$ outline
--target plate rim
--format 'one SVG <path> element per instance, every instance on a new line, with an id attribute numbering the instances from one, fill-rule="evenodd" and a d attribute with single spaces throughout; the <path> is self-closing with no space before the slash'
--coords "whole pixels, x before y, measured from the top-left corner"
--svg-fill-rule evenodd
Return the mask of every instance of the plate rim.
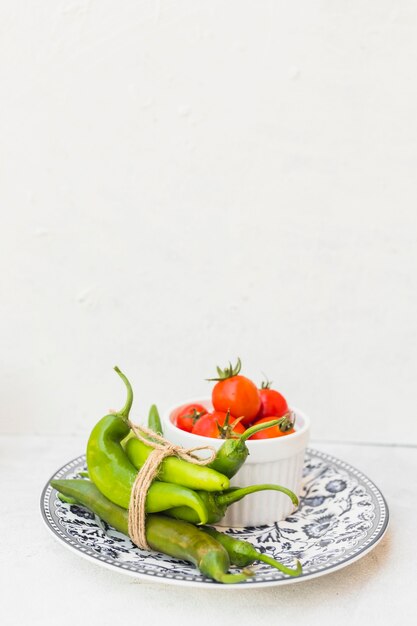
<path id="1" fill-rule="evenodd" d="M 362 472 L 350 464 L 337 457 L 313 448 L 309 447 L 306 452 L 332 462 L 338 466 L 352 473 L 372 488 L 374 494 L 380 498 L 380 514 L 385 516 L 380 529 L 373 531 L 377 534 L 361 549 L 355 554 L 350 555 L 339 563 L 335 563 L 297 577 L 284 577 L 279 579 L 260 581 L 249 580 L 237 584 L 227 585 L 208 579 L 200 581 L 168 577 L 164 574 L 139 572 L 120 565 L 96 554 L 88 554 L 89 548 L 82 547 L 65 535 L 56 525 L 53 519 L 48 518 L 45 504 L 53 489 L 50 484 L 51 480 L 64 470 L 85 460 L 85 454 L 81 454 L 63 465 L 53 473 L 42 489 L 40 500 L 40 511 L 42 519 L 50 534 L 61 544 L 71 551 L 98 565 L 103 566 L 107 569 L 120 572 L 133 578 L 150 582 L 198 588 L 225 588 L 229 589 L 256 588 L 261 588 L 305 582 L 340 570 L 356 562 L 371 552 L 383 539 L 389 526 L 390 518 L 388 503 L 378 486 Z"/>

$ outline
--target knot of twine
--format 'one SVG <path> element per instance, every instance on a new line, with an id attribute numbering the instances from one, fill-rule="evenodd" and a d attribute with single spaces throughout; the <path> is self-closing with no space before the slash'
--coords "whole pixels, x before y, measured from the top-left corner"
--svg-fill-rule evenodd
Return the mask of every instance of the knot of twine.
<path id="1" fill-rule="evenodd" d="M 216 450 L 211 446 L 199 446 L 186 449 L 180 446 L 172 444 L 162 436 L 143 426 L 137 426 L 129 421 L 129 425 L 137 439 L 154 449 L 150 454 L 138 473 L 132 487 L 128 512 L 128 530 L 130 538 L 139 547 L 150 551 L 150 548 L 146 539 L 145 510 L 147 493 L 158 472 L 160 464 L 167 456 L 175 456 L 196 465 L 206 465 L 212 462 L 216 455 Z M 209 450 L 211 455 L 203 460 L 193 453 L 199 450 Z"/>

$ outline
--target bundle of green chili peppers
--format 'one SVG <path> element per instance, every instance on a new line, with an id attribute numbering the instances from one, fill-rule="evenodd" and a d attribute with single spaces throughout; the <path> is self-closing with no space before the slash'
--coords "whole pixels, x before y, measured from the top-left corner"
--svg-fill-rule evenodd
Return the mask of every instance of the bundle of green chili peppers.
<path id="1" fill-rule="evenodd" d="M 256 561 L 262 561 L 278 569 L 288 576 L 298 576 L 302 570 L 298 560 L 294 569 L 285 566 L 269 556 L 259 552 L 249 543 L 234 538 L 206 525 L 219 522 L 230 505 L 248 495 L 261 490 L 275 490 L 287 494 L 296 507 L 298 500 L 294 493 L 278 485 L 269 484 L 255 485 L 242 488 L 230 486 L 230 481 L 246 460 L 248 453 L 246 440 L 255 431 L 251 428 L 237 439 L 226 439 L 209 465 L 197 465 L 173 456 L 164 459 L 159 468 L 157 479 L 153 481 L 146 495 L 146 513 L 145 532 L 147 542 L 151 549 L 191 562 L 205 575 L 220 583 L 237 583 L 248 579 L 254 573 L 247 567 Z M 87 456 L 88 478 L 52 480 L 51 484 L 59 493 L 59 497 L 65 502 L 86 507 L 120 532 L 128 534 L 128 511 L 132 487 L 138 473 L 153 449 L 132 435 L 128 419 L 134 397 L 132 388 L 126 376 L 116 367 L 114 368 L 126 385 L 127 395 L 125 405 L 120 411 L 106 415 L 93 428 L 87 444 Z M 158 434 L 163 434 L 157 407 L 153 405 L 149 411 L 148 427 Z M 244 569 L 238 573 L 229 573 L 230 564 Z M 267 428 L 277 422 L 273 421 L 252 428 Z"/>

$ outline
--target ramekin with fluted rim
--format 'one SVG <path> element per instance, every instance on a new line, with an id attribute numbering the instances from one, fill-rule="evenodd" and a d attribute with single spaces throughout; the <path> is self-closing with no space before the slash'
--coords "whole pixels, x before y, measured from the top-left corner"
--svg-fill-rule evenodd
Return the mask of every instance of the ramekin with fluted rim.
<path id="1" fill-rule="evenodd" d="M 293 491 L 299 497 L 301 493 L 304 458 L 310 435 L 310 418 L 296 407 L 290 407 L 295 415 L 295 432 L 282 437 L 246 441 L 250 453 L 243 466 L 231 480 L 231 485 L 245 487 L 253 484 L 270 483 L 279 484 Z M 289 498 L 283 493 L 272 491 L 265 491 L 249 495 L 230 506 L 225 516 L 217 525 L 238 527 L 268 524 L 285 519 L 294 511 L 294 506 Z M 224 440 L 205 437 L 186 432 L 178 428 L 171 419 L 173 411 L 184 405 L 195 403 L 201 404 L 209 410 L 213 410 L 211 398 L 194 398 L 177 404 L 166 411 L 162 417 L 164 436 L 173 443 L 187 448 L 208 445 L 218 449 Z M 205 457 L 203 450 L 199 456 Z"/>

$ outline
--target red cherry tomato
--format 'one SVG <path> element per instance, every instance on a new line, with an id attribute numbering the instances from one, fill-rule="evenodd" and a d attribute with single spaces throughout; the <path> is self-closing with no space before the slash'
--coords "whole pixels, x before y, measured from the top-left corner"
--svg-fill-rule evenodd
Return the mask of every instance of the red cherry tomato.
<path id="1" fill-rule="evenodd" d="M 248 378 L 239 374 L 241 366 L 240 358 L 234 368 L 231 366 L 222 370 L 218 367 L 219 378 L 211 379 L 218 381 L 212 391 L 212 401 L 213 405 L 216 410 L 225 412 L 229 410 L 231 414 L 242 418 L 241 423 L 245 425 L 249 424 L 258 414 L 261 406 L 261 402 L 259 392 L 255 384 Z"/>
<path id="2" fill-rule="evenodd" d="M 243 416 L 242 423 L 246 425 L 250 423 L 258 415 L 261 404 L 259 393 L 255 384 L 249 379 L 240 375 L 238 375 L 218 382 L 212 390 L 212 402 L 216 410 L 223 411 L 230 410 L 233 415 Z"/>
<path id="3" fill-rule="evenodd" d="M 259 393 L 261 401 L 261 406 L 258 417 L 267 417 L 272 416 L 283 417 L 289 410 L 286 399 L 277 391 L 266 386 L 260 389 Z"/>
<path id="4" fill-rule="evenodd" d="M 207 410 L 202 404 L 189 404 L 183 405 L 175 410 L 172 414 L 172 420 L 175 425 L 179 428 L 187 432 L 191 432 L 195 423 L 202 417 L 200 416 L 207 414 Z"/>
<path id="5" fill-rule="evenodd" d="M 228 416 L 227 412 L 213 411 L 202 416 L 195 424 L 192 430 L 193 434 L 214 438 L 229 438 L 233 436 L 232 432 L 242 434 L 246 431 L 244 427 L 240 422 L 236 422 L 236 418 L 230 415 Z"/>
<path id="6" fill-rule="evenodd" d="M 248 438 L 251 440 L 273 438 L 284 436 L 296 432 L 292 426 L 292 422 L 290 418 L 284 417 L 281 425 L 272 426 L 256 433 Z M 274 419 L 277 419 L 282 416 L 268 416 L 260 419 L 255 422 L 253 426 L 258 424 L 265 423 Z"/>

